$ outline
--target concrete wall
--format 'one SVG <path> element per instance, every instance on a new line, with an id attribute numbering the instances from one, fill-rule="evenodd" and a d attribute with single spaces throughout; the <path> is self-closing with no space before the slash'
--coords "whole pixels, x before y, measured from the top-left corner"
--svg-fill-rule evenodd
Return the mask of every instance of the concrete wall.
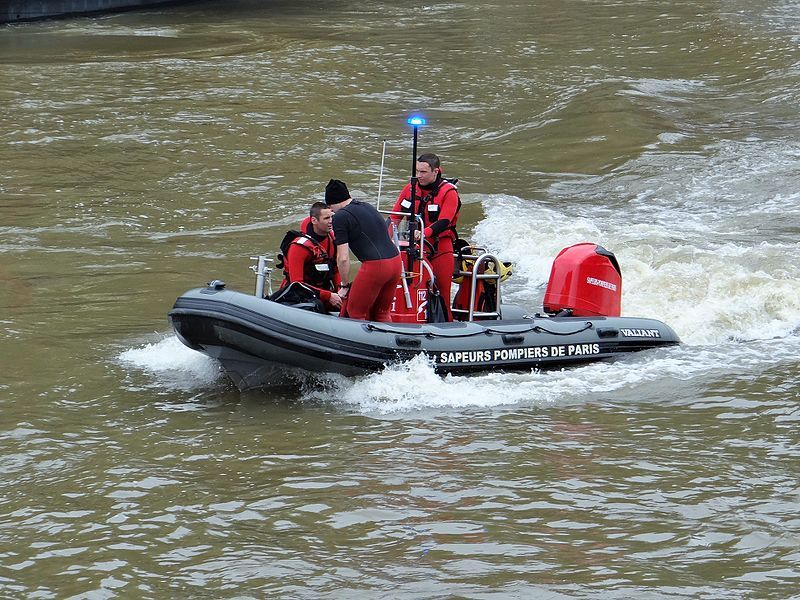
<path id="1" fill-rule="evenodd" d="M 153 5 L 175 3 L 177 0 L 0 0 L 0 23 L 47 18 L 52 17 L 122 10 Z"/>

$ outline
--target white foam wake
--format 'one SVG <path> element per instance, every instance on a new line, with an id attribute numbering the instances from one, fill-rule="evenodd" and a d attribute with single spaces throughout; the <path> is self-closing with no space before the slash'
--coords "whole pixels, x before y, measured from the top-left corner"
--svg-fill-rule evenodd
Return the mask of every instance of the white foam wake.
<path id="1" fill-rule="evenodd" d="M 502 195 L 489 196 L 482 201 L 487 217 L 475 227 L 474 238 L 503 258 L 515 262 L 514 277 L 507 283 L 508 299 L 534 304 L 529 308 L 539 311 L 553 259 L 563 247 L 586 241 L 598 243 L 617 255 L 623 274 L 623 315 L 658 318 L 674 327 L 684 342 L 695 345 L 718 344 L 732 338 L 746 340 L 790 337 L 800 326 L 800 249 L 792 223 L 800 219 L 800 195 L 782 188 L 792 183 L 799 148 L 743 142 L 711 148 L 712 156 L 705 160 L 677 155 L 644 156 L 619 174 L 578 184 L 554 186 L 551 193 L 555 199 L 570 193 L 584 201 L 546 203 Z M 764 184 L 774 180 L 783 182 L 782 187 Z"/>
<path id="2" fill-rule="evenodd" d="M 223 376 L 219 363 L 210 358 L 183 345 L 176 336 L 171 335 L 156 342 L 123 351 L 117 358 L 119 363 L 127 367 L 146 372 L 159 387 L 178 390 L 191 390 L 205 388 L 218 381 Z"/>
<path id="3" fill-rule="evenodd" d="M 698 382 L 723 380 L 749 373 L 755 376 L 767 369 L 783 364 L 793 364 L 800 350 L 800 337 L 794 336 L 776 349 L 772 340 L 749 342 L 729 341 L 725 344 L 699 347 L 683 346 L 635 354 L 613 362 L 602 362 L 563 370 L 512 372 L 492 372 L 468 376 L 439 376 L 425 357 L 419 356 L 405 363 L 388 366 L 384 371 L 359 378 L 331 377 L 322 384 L 318 378 L 310 378 L 302 391 L 306 401 L 349 405 L 364 413 L 385 415 L 413 413 L 423 417 L 429 410 L 436 414 L 450 410 L 457 412 L 473 409 L 516 409 L 521 406 L 539 408 L 608 401 L 665 402 L 696 402 Z M 730 361 L 731 355 L 736 355 L 736 363 Z"/>

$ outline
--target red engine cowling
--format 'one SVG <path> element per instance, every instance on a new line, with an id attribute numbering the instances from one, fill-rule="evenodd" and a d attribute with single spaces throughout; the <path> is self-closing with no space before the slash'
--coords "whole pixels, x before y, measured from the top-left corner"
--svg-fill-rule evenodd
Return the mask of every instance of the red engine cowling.
<path id="1" fill-rule="evenodd" d="M 621 312 L 621 300 L 622 290 L 621 273 L 618 262 L 613 253 L 594 243 L 581 243 L 562 249 L 554 261 L 543 303 L 544 312 L 555 314 L 568 309 L 575 316 L 619 316 Z"/>

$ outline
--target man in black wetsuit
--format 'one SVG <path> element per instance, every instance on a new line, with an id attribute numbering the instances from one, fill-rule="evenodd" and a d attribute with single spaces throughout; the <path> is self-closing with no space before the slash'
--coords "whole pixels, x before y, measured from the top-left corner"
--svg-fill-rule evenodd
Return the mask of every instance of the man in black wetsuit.
<path id="1" fill-rule="evenodd" d="M 352 199 L 345 183 L 332 178 L 326 187 L 325 202 L 334 212 L 333 227 L 337 250 L 337 264 L 342 283 L 338 295 L 347 297 L 346 314 L 349 318 L 384 322 L 391 321 L 390 311 L 396 288 L 402 273 L 402 263 L 399 252 L 389 236 L 387 224 L 375 207 L 370 204 Z M 354 280 L 350 283 L 350 250 L 362 264 Z"/>

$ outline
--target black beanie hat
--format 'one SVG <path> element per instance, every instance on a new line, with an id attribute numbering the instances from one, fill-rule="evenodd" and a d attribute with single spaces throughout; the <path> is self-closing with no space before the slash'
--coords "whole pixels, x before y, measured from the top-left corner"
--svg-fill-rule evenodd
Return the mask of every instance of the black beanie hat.
<path id="1" fill-rule="evenodd" d="M 327 205 L 338 204 L 350 198 L 350 194 L 345 183 L 339 180 L 331 179 L 325 189 L 325 202 Z"/>

